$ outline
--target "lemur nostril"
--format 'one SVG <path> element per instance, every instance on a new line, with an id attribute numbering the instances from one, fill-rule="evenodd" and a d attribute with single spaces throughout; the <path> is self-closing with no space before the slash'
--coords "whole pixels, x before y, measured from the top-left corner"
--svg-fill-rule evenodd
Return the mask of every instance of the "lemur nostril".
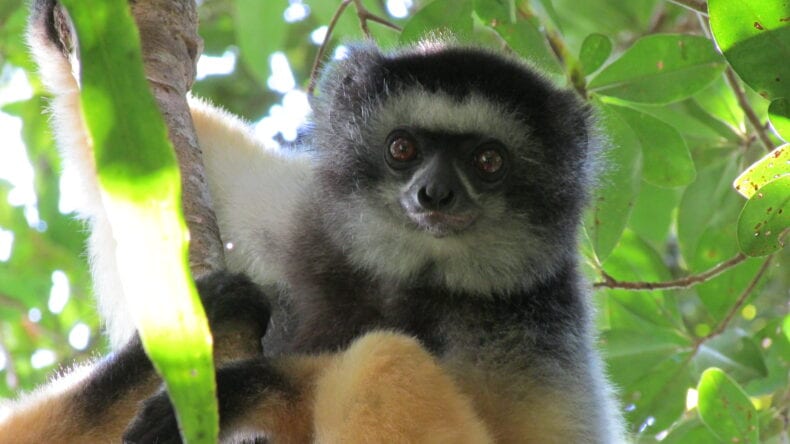
<path id="1" fill-rule="evenodd" d="M 429 187 L 421 187 L 417 194 L 418 201 L 421 206 L 426 209 L 435 210 L 446 208 L 454 201 L 454 195 L 453 191 L 442 187 Z"/>

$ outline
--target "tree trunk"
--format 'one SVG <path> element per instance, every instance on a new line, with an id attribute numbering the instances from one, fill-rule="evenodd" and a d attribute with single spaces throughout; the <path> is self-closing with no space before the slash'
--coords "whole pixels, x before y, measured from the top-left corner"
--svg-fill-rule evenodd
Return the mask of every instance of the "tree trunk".
<path id="1" fill-rule="evenodd" d="M 186 93 L 191 87 L 195 77 L 197 60 L 202 50 L 202 40 L 197 33 L 198 20 L 195 0 L 137 0 L 129 3 L 140 33 L 144 68 L 153 94 L 162 114 L 178 159 L 182 180 L 182 199 L 184 215 L 190 234 L 189 261 L 194 279 L 224 267 L 224 252 L 205 177 L 201 154 L 186 98 Z"/>

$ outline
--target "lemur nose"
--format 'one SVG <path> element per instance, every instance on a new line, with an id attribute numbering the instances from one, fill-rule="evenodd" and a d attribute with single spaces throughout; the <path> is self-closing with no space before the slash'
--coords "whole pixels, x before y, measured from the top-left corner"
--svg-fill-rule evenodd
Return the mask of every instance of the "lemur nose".
<path id="1" fill-rule="evenodd" d="M 441 210 L 446 209 L 451 206 L 455 199 L 455 194 L 452 189 L 441 184 L 430 184 L 423 187 L 418 191 L 417 196 L 420 206 L 427 210 Z"/>

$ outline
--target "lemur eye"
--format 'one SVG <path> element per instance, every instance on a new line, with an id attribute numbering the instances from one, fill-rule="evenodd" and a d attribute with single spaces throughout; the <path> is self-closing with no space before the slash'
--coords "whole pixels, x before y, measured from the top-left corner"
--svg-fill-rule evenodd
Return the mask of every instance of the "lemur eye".
<path id="1" fill-rule="evenodd" d="M 392 134 L 388 139 L 388 154 L 387 158 L 390 164 L 397 163 L 402 163 L 409 162 L 416 159 L 418 155 L 417 143 L 411 136 L 401 131 L 399 131 Z"/>
<path id="2" fill-rule="evenodd" d="M 505 160 L 501 151 L 497 146 L 486 145 L 474 153 L 474 165 L 483 178 L 490 180 L 495 180 L 499 179 L 504 169 L 505 164 Z"/>

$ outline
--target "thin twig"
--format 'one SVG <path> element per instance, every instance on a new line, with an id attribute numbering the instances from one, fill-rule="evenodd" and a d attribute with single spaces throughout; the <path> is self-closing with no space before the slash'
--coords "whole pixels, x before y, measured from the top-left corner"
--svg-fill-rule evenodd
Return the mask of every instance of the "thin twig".
<path id="1" fill-rule="evenodd" d="M 765 127 L 760 120 L 753 109 L 746 96 L 744 91 L 741 87 L 738 79 L 735 73 L 729 65 L 725 71 L 725 76 L 728 83 L 735 95 L 739 105 L 753 128 L 757 136 L 760 140 L 765 148 L 768 152 L 772 151 L 775 147 L 769 137 Z"/>
<path id="2" fill-rule="evenodd" d="M 378 23 L 400 32 L 403 29 L 384 18 L 376 15 L 372 13 L 362 4 L 362 0 L 353 0 L 357 13 L 361 28 L 367 38 L 371 38 L 370 32 L 366 22 L 369 20 Z"/>
<path id="3" fill-rule="evenodd" d="M 749 257 L 742 253 L 738 253 L 737 255 L 724 262 L 723 262 L 704 272 L 697 274 L 688 276 L 677 280 L 661 282 L 636 282 L 618 281 L 602 271 L 603 281 L 594 283 L 593 288 L 606 288 L 636 290 L 646 291 L 662 289 L 684 289 L 707 281 L 740 263 L 746 260 Z"/>
<path id="4" fill-rule="evenodd" d="M 732 320 L 736 313 L 739 311 L 746 301 L 748 297 L 757 285 L 769 267 L 773 258 L 773 254 L 767 257 L 754 277 L 740 295 L 735 303 L 721 322 L 707 335 L 699 340 L 697 347 L 706 341 L 721 334 L 726 328 Z"/>
<path id="5" fill-rule="evenodd" d="M 336 25 L 340 17 L 349 5 L 353 2 L 357 12 L 357 16 L 359 20 L 360 26 L 366 38 L 371 38 L 370 32 L 367 23 L 368 20 L 381 24 L 397 31 L 402 31 L 400 27 L 382 17 L 375 15 L 365 8 L 360 0 L 342 0 L 332 17 L 328 26 L 327 31 L 316 56 L 311 70 L 309 86 L 307 91 L 310 96 L 313 96 L 317 81 L 319 67 L 327 49 Z"/>
<path id="6" fill-rule="evenodd" d="M 700 14 L 708 16 L 708 11 L 707 2 L 704 0 L 668 0 L 669 2 L 683 7 L 691 10 Z"/>
<path id="7" fill-rule="evenodd" d="M 4 356 L 6 364 L 5 368 L 6 376 L 6 384 L 9 389 L 16 390 L 19 385 L 19 380 L 14 361 L 12 356 L 5 342 L 5 338 L 0 330 L 0 355 Z"/>
<path id="8" fill-rule="evenodd" d="M 338 7 L 331 19 L 329 24 L 323 41 L 314 60 L 314 62 L 311 70 L 310 81 L 308 88 L 308 95 L 313 96 L 317 80 L 318 67 L 323 58 L 329 43 L 333 31 L 341 15 L 351 2 L 351 0 L 343 0 Z"/>

